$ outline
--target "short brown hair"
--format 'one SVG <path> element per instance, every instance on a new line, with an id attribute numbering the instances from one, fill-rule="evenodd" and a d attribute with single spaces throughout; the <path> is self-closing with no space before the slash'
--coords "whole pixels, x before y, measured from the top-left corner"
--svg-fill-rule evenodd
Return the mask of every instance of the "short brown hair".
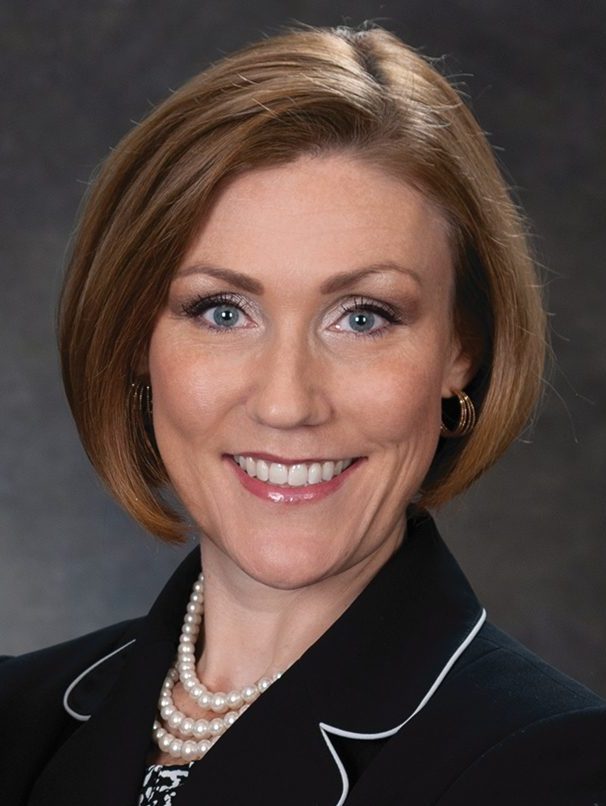
<path id="1" fill-rule="evenodd" d="M 180 541 L 186 526 L 164 498 L 168 478 L 158 455 L 151 447 L 139 412 L 128 403 L 137 367 L 147 347 L 156 318 L 166 299 L 169 284 L 221 180 L 250 168 L 288 162 L 301 155 L 345 150 L 380 166 L 417 187 L 440 208 L 450 225 L 456 268 L 454 318 L 458 334 L 475 358 L 476 375 L 467 389 L 480 416 L 473 433 L 459 440 L 442 440 L 418 501 L 424 507 L 439 506 L 463 490 L 500 456 L 525 425 L 540 391 L 545 349 L 545 317 L 522 218 L 513 203 L 484 134 L 458 93 L 429 62 L 388 32 L 377 27 L 293 29 L 247 47 L 209 67 L 173 94 L 123 139 L 104 164 L 89 193 L 73 245 L 59 308 L 59 336 L 65 390 L 85 448 L 96 470 L 127 511 L 148 530 L 167 540 Z"/>

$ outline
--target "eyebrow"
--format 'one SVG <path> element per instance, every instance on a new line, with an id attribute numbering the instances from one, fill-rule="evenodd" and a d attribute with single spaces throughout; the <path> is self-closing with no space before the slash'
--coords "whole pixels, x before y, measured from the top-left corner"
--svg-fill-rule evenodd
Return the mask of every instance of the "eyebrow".
<path id="1" fill-rule="evenodd" d="M 417 284 L 422 285 L 421 277 L 415 270 L 392 261 L 385 261 L 349 271 L 339 273 L 325 280 L 320 287 L 320 293 L 325 294 L 330 294 L 345 290 L 367 276 L 391 272 L 397 272 L 411 277 Z M 194 274 L 201 274 L 221 280 L 241 290 L 261 296 L 265 290 L 263 284 L 246 274 L 230 269 L 204 263 L 197 263 L 178 270 L 177 277 L 185 277 Z"/>

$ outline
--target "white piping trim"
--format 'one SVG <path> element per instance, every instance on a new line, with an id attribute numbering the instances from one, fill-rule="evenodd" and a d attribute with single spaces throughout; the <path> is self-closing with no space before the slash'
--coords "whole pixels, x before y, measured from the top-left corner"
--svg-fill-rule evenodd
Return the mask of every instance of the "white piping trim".
<path id="1" fill-rule="evenodd" d="M 394 735 L 418 713 L 422 710 L 437 690 L 456 661 L 474 639 L 482 626 L 486 618 L 486 612 L 484 608 L 478 620 L 467 636 L 458 647 L 446 663 L 429 689 L 415 709 L 402 723 L 391 729 L 375 733 L 359 733 L 338 728 L 322 722 L 319 723 L 320 731 L 337 766 L 342 780 L 342 795 L 335 806 L 342 806 L 349 792 L 349 780 L 344 766 L 329 738 L 328 734 L 349 738 L 364 740 L 387 738 Z"/>
<path id="2" fill-rule="evenodd" d="M 91 671 L 105 661 L 132 644 L 137 640 L 133 639 L 114 650 L 112 652 L 98 660 L 86 669 L 75 678 L 65 691 L 63 699 L 63 706 L 67 713 L 75 719 L 84 722 L 89 720 L 91 715 L 86 715 L 80 714 L 72 709 L 68 703 L 68 699 L 75 686 Z"/>

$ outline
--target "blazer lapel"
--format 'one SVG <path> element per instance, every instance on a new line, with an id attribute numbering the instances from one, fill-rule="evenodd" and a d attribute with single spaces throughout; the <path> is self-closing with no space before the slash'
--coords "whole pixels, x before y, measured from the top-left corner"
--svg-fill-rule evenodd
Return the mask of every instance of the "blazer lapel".
<path id="1" fill-rule="evenodd" d="M 214 806 L 238 806 L 249 803 L 262 803 L 266 806 L 311 806 L 337 803 L 342 788 L 340 775 L 322 737 L 307 690 L 295 680 L 284 684 L 282 680 L 275 683 L 221 738 L 200 763 L 194 764 L 188 777 L 177 791 L 174 806 L 199 806 L 202 802 Z"/>

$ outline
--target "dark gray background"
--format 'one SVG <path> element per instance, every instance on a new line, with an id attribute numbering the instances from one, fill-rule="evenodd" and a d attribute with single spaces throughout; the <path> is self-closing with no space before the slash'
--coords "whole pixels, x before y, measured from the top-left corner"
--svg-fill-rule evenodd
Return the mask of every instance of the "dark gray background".
<path id="1" fill-rule="evenodd" d="M 0 653 L 16 653 L 43 646 L 145 611 L 183 552 L 168 548 L 141 533 L 106 495 L 84 459 L 60 387 L 54 337 L 53 315 L 66 247 L 77 208 L 91 171 L 132 124 L 169 91 L 225 52 L 295 19 L 312 24 L 358 23 L 373 17 L 431 56 L 447 55 L 447 72 L 465 83 L 474 108 L 533 223 L 548 288 L 556 363 L 538 425 L 465 497 L 439 514 L 440 526 L 495 621 L 560 667 L 606 695 L 606 521 L 604 487 L 606 464 L 604 302 L 606 291 L 604 216 L 605 158 L 605 2 L 510 2 L 506 0 L 409 0 L 405 2 L 275 2 L 160 0 L 100 2 L 25 0 L 0 6 L 1 114 L 1 301 Z"/>

